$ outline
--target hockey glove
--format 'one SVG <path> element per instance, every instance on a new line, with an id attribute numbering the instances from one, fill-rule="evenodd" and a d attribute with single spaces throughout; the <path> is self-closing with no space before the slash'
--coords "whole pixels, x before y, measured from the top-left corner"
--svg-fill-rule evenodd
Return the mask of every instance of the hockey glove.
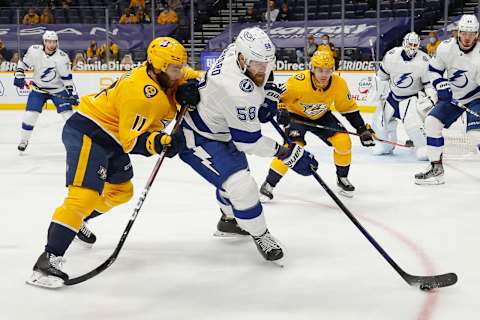
<path id="1" fill-rule="evenodd" d="M 283 108 L 279 108 L 277 112 L 277 122 L 282 125 L 284 126 L 288 126 L 290 123 L 290 115 L 287 109 Z"/>
<path id="2" fill-rule="evenodd" d="M 372 136 L 376 133 L 374 131 L 369 124 L 365 124 L 357 129 L 357 133 L 359 134 L 360 141 L 363 146 L 366 147 L 370 147 L 375 146 L 374 137 Z"/>
<path id="3" fill-rule="evenodd" d="M 74 91 L 74 87 L 70 85 L 67 85 L 65 88 L 68 93 L 68 97 L 67 97 L 71 104 L 77 106 L 75 105 L 79 105 L 79 96 Z"/>
<path id="4" fill-rule="evenodd" d="M 14 86 L 19 87 L 17 88 L 23 89 L 25 86 L 25 78 L 19 78 L 15 77 L 14 80 Z"/>
<path id="5" fill-rule="evenodd" d="M 283 86 L 278 86 L 272 82 L 267 82 L 264 88 L 266 96 L 264 101 L 259 109 L 258 116 L 260 122 L 264 123 L 268 122 L 273 119 L 277 112 L 277 106 L 280 100 L 280 97 L 284 90 Z"/>
<path id="6" fill-rule="evenodd" d="M 169 158 L 173 158 L 176 154 L 177 155 L 184 141 L 183 136 L 178 130 L 170 135 L 160 132 L 155 136 L 154 141 L 155 152 L 159 154 L 162 152 L 165 147 L 167 147 L 165 156 Z"/>
<path id="7" fill-rule="evenodd" d="M 446 81 L 439 83 L 436 88 L 437 88 L 437 92 L 438 100 L 446 102 L 450 102 L 452 99 L 453 98 L 449 83 Z"/>
<path id="8" fill-rule="evenodd" d="M 316 171 L 318 167 L 318 163 L 316 159 L 307 151 L 305 149 L 294 143 L 292 143 L 286 148 L 282 146 L 277 153 L 277 158 L 284 162 L 287 166 L 291 168 L 300 175 L 307 176 L 312 174 L 311 167 Z"/>
<path id="9" fill-rule="evenodd" d="M 178 103 L 183 107 L 188 107 L 190 112 L 196 109 L 196 107 L 200 101 L 200 94 L 198 88 L 198 80 L 190 79 L 185 83 L 179 86 L 176 92 L 175 98 Z"/>

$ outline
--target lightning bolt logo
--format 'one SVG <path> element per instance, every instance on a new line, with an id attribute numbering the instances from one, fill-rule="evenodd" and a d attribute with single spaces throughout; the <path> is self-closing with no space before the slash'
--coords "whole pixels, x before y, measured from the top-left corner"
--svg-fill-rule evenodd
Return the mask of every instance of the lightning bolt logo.
<path id="1" fill-rule="evenodd" d="M 413 78 L 411 76 L 412 73 L 405 73 L 401 75 L 396 83 L 396 86 L 400 88 L 406 88 L 410 86 L 413 82 Z M 409 83 L 405 84 L 404 83 L 408 80 L 410 80 Z M 403 86 L 401 85 L 404 84 Z"/>
<path id="2" fill-rule="evenodd" d="M 50 67 L 46 69 L 45 69 L 41 76 L 40 75 L 40 79 L 43 81 L 47 81 L 46 82 L 50 81 L 55 77 L 53 76 L 51 80 L 46 80 L 46 77 L 56 68 L 54 67 Z"/>
<path id="3" fill-rule="evenodd" d="M 213 168 L 212 164 L 209 159 L 211 159 L 211 156 L 202 148 L 204 147 L 195 147 L 194 150 L 195 150 L 193 154 L 202 160 L 201 163 L 206 167 L 215 173 L 215 174 L 220 176 L 220 173 L 216 170 Z"/>
<path id="4" fill-rule="evenodd" d="M 468 79 L 465 74 L 467 71 L 465 70 L 457 69 L 449 79 L 450 83 L 456 87 L 459 88 L 464 88 L 468 83 Z M 464 84 L 462 84 L 458 85 L 458 81 L 459 82 L 461 83 L 460 79 L 461 79 L 464 78 Z"/>

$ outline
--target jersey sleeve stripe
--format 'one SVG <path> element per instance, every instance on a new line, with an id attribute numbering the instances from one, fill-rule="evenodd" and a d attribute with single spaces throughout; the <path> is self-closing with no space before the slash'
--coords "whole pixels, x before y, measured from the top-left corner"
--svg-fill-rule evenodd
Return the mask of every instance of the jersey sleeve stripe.
<path id="1" fill-rule="evenodd" d="M 246 131 L 234 128 L 229 127 L 230 133 L 232 137 L 232 138 L 235 142 L 246 143 L 254 143 L 258 141 L 262 136 L 261 132 L 260 130 L 253 132 Z"/>
<path id="2" fill-rule="evenodd" d="M 387 75 L 390 75 L 382 66 L 380 63 L 380 70 Z"/>
<path id="3" fill-rule="evenodd" d="M 70 74 L 66 76 L 62 76 L 61 79 L 64 80 L 72 80 L 73 76 L 72 78 L 72 74 Z"/>
<path id="4" fill-rule="evenodd" d="M 477 87 L 473 90 L 469 92 L 464 96 L 459 99 L 460 100 L 468 99 L 476 94 L 480 92 L 480 86 L 478 87 Z"/>
<path id="5" fill-rule="evenodd" d="M 195 126 L 200 130 L 204 132 L 211 133 L 213 133 L 203 120 L 201 118 L 197 110 L 193 110 L 195 111 L 190 111 L 189 114 Z"/>
<path id="6" fill-rule="evenodd" d="M 436 73 L 443 77 L 444 71 L 446 70 L 441 70 L 437 69 L 430 64 L 429 65 L 429 71 L 432 72 Z"/>

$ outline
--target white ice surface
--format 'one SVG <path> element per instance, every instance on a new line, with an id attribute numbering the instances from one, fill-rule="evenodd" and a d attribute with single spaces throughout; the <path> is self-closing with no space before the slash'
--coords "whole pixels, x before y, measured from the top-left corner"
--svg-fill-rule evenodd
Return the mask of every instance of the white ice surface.
<path id="1" fill-rule="evenodd" d="M 479 319 L 480 247 L 480 161 L 446 161 L 446 185 L 430 187 L 414 185 L 413 175 L 426 167 L 426 163 L 417 162 L 408 151 L 398 150 L 394 156 L 374 157 L 353 138 L 354 144 L 350 179 L 357 189 L 353 199 L 340 198 L 394 260 L 407 272 L 420 275 L 435 273 L 457 272 L 460 280 L 456 285 L 427 294 L 407 285 L 377 252 L 341 211 L 312 177 L 301 177 L 290 171 L 275 190 L 275 201 L 264 206 L 269 229 L 287 248 L 287 259 L 284 269 L 264 262 L 251 241 L 212 238 L 219 215 L 213 188 L 178 158 L 165 161 L 117 261 L 102 274 L 82 284 L 57 290 L 47 290 L 26 285 L 25 281 L 46 240 L 46 232 L 54 209 L 61 204 L 66 193 L 64 185 L 65 157 L 60 137 L 62 121 L 54 111 L 42 113 L 25 156 L 19 156 L 16 150 L 22 113 L 18 111 L 2 111 L 0 115 L 0 187 L 1 203 L 0 258 L 0 319 L 89 319 L 242 319 L 276 320 L 331 319 L 393 320 L 424 319 Z M 66 272 L 74 276 L 90 271 L 109 256 L 116 245 L 156 159 L 132 156 L 136 192 L 133 200 L 92 221 L 91 226 L 99 238 L 93 249 L 87 249 L 73 243 L 67 254 Z M 313 136 L 308 136 L 308 147 L 320 161 L 319 173 L 335 190 L 335 178 L 332 151 Z M 267 174 L 270 159 L 249 156 L 251 170 L 259 185 Z M 273 137 L 278 136 L 270 126 L 265 126 L 264 133 Z"/>

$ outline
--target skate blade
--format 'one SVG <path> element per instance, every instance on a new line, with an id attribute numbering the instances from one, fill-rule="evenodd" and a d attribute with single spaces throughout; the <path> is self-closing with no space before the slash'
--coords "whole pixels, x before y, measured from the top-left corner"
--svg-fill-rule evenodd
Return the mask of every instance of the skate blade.
<path id="1" fill-rule="evenodd" d="M 347 198 L 353 198 L 354 194 L 354 192 L 352 191 L 346 191 L 340 188 L 339 187 L 337 193 Z"/>
<path id="2" fill-rule="evenodd" d="M 270 261 L 268 261 L 272 264 L 280 268 L 284 268 L 285 264 L 285 257 L 282 258 L 278 260 Z"/>
<path id="3" fill-rule="evenodd" d="M 53 276 L 47 276 L 38 271 L 34 271 L 30 278 L 26 280 L 26 283 L 35 286 L 51 289 L 56 289 L 61 287 L 64 285 L 64 281 L 60 278 Z"/>
<path id="4" fill-rule="evenodd" d="M 434 179 L 426 179 L 428 180 L 422 179 L 415 179 L 415 184 L 420 185 L 440 185 L 445 183 L 444 179 L 443 178 L 439 179 L 438 178 Z"/>
<path id="5" fill-rule="evenodd" d="M 93 247 L 93 243 L 88 243 L 81 240 L 76 236 L 74 238 L 74 242 L 85 248 L 91 249 Z"/>
<path id="6" fill-rule="evenodd" d="M 213 236 L 221 238 L 243 238 L 248 236 L 250 235 L 243 235 L 236 233 L 231 233 L 219 231 L 218 230 L 213 233 Z"/>

